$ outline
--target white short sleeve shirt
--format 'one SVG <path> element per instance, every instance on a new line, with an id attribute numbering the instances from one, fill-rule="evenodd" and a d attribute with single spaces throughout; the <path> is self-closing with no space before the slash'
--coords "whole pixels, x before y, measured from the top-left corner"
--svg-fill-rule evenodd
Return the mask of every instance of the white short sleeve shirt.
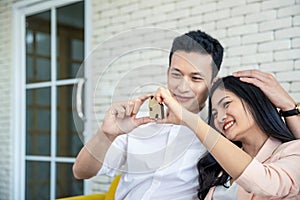
<path id="1" fill-rule="evenodd" d="M 193 132 L 189 128 L 179 125 L 159 124 L 151 123 L 137 128 L 128 134 L 118 136 L 112 144 L 107 153 L 103 165 L 98 174 L 106 174 L 112 176 L 122 172 L 122 176 L 118 185 L 115 198 L 118 199 L 139 199 L 143 200 L 154 199 L 182 199 L 186 200 L 195 198 L 197 193 L 198 183 L 198 173 L 196 165 L 201 156 L 206 152 L 205 148 L 200 142 Z"/>

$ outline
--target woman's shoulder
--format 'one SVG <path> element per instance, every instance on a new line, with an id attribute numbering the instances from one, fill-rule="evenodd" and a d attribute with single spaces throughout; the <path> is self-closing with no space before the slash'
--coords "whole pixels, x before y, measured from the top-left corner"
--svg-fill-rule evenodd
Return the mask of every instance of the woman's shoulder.
<path id="1" fill-rule="evenodd" d="M 300 139 L 295 139 L 297 140 L 293 140 L 288 142 L 283 143 L 277 147 L 279 148 L 276 149 L 276 153 L 287 154 L 296 154 L 300 155 Z"/>

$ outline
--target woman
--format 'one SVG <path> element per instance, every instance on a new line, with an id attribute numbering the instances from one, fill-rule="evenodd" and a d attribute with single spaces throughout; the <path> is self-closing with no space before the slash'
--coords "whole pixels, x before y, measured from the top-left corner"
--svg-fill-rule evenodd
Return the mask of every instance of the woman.
<path id="1" fill-rule="evenodd" d="M 300 172 L 299 168 L 300 158 L 300 140 L 295 140 L 295 138 L 282 121 L 276 109 L 260 89 L 250 84 L 244 83 L 237 78 L 230 76 L 218 80 L 214 85 L 211 91 L 211 123 L 215 129 L 222 133 L 222 135 L 213 129 L 208 125 L 198 116 L 186 110 L 173 98 L 168 90 L 163 88 L 157 89 L 156 98 L 159 102 L 164 102 L 168 107 L 173 116 L 167 118 L 166 122 L 181 123 L 192 129 L 200 140 L 206 147 L 210 153 L 207 157 L 202 158 L 198 166 L 200 172 L 199 183 L 200 181 L 199 199 L 239 199 L 243 200 L 252 199 L 300 199 Z M 240 143 L 242 149 L 232 142 L 231 141 Z M 228 191 L 223 185 L 229 186 L 232 185 Z M 214 159 L 218 162 L 220 166 L 215 164 Z"/>

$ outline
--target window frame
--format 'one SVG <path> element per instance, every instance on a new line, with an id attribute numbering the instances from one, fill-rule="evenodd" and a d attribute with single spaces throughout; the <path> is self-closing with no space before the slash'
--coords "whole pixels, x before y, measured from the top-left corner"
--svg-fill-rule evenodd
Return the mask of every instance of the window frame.
<path id="1" fill-rule="evenodd" d="M 25 177 L 26 173 L 25 168 L 26 162 L 25 164 L 26 158 L 49 161 L 42 156 L 33 156 L 35 157 L 26 156 L 26 148 L 25 144 L 26 140 L 25 135 L 26 137 L 26 90 L 32 86 L 35 88 L 38 87 L 45 87 L 50 82 L 26 84 L 25 76 L 26 72 L 25 38 L 26 24 L 25 25 L 26 16 L 42 12 L 47 10 L 51 10 L 51 20 L 55 23 L 51 23 L 51 31 L 56 32 L 56 12 L 55 8 L 82 1 L 82 0 L 53 0 L 49 1 L 39 0 L 24 0 L 13 4 L 13 33 L 12 38 L 14 50 L 12 54 L 13 61 L 12 84 L 12 88 L 13 94 L 11 98 L 13 103 L 12 108 L 12 119 L 11 128 L 13 135 L 12 152 L 12 163 L 11 180 L 13 187 L 11 194 L 12 198 L 21 200 L 25 199 Z M 91 49 L 91 31 L 92 9 L 91 0 L 84 0 L 85 14 L 84 19 L 85 26 L 84 33 L 84 39 L 85 43 L 84 50 L 86 56 Z M 56 76 L 56 66 L 55 68 L 56 48 L 56 35 L 51 34 L 51 54 L 53 58 L 51 58 L 51 80 L 53 80 L 52 76 Z M 91 77 L 92 72 L 89 67 L 85 67 L 84 71 L 86 81 L 84 86 L 85 88 L 84 99 L 91 94 L 90 80 L 86 78 L 87 77 Z M 49 159 L 53 160 L 52 165 L 61 161 L 70 163 L 74 162 L 75 158 L 59 158 L 55 157 Z M 57 80 L 57 86 L 61 84 L 67 84 L 78 83 L 79 79 L 73 78 L 75 79 L 61 80 Z M 83 134 L 89 133 L 91 129 L 91 122 L 90 117 L 86 117 L 84 133 Z M 85 116 L 91 116 L 91 106 L 88 101 L 84 101 Z M 84 181 L 84 194 L 87 194 L 91 192 L 90 181 Z M 55 166 L 51 166 L 50 179 L 52 185 L 55 184 Z M 51 131 L 55 131 L 56 119 L 56 115 L 51 115 Z M 56 109 L 56 95 L 51 95 L 51 101 L 52 109 Z M 50 198 L 55 200 L 55 187 L 50 186 Z M 51 143 L 56 142 L 56 138 L 51 135 Z M 52 145 L 51 150 L 56 147 L 56 145 Z M 51 87 L 51 90 L 58 88 L 56 87 Z"/>

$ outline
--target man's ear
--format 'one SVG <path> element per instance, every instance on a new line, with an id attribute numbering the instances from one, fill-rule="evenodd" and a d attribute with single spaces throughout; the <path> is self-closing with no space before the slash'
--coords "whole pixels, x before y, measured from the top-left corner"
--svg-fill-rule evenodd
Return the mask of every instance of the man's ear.
<path id="1" fill-rule="evenodd" d="M 167 79 L 168 81 L 169 77 L 170 65 L 167 70 Z"/>
<path id="2" fill-rule="evenodd" d="M 170 69 L 170 65 L 167 70 L 167 74 L 169 74 Z"/>
<path id="3" fill-rule="evenodd" d="M 218 80 L 221 78 L 217 76 L 218 77 L 215 77 L 212 81 L 212 85 Z"/>

